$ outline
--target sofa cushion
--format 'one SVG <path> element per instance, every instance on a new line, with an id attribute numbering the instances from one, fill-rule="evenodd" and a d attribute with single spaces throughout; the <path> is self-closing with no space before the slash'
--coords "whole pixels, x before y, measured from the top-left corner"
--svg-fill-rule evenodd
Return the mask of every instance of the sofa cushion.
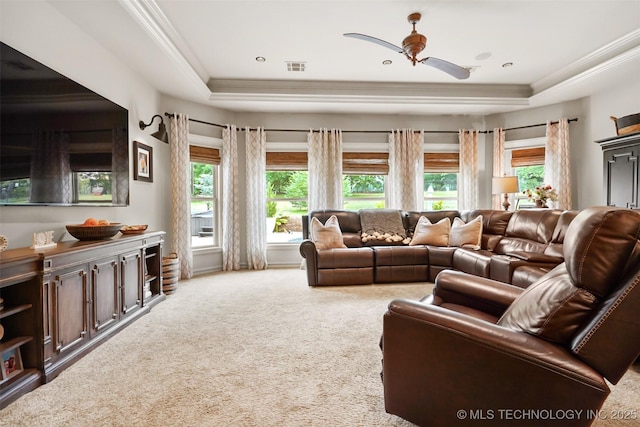
<path id="1" fill-rule="evenodd" d="M 347 248 L 343 241 L 343 237 L 337 217 L 333 215 L 323 224 L 315 217 L 312 218 L 311 223 L 311 239 L 319 250 L 337 248 Z"/>
<path id="2" fill-rule="evenodd" d="M 564 242 L 565 262 L 569 273 L 576 286 L 583 287 L 596 295 L 601 296 L 607 295 L 625 274 L 629 267 L 640 261 L 640 225 L 637 212 L 629 209 L 611 207 L 607 209 L 594 207 L 585 209 L 572 221 L 567 230 Z"/>
<path id="3" fill-rule="evenodd" d="M 374 264 L 374 254 L 372 248 L 361 247 L 363 248 L 338 248 L 322 251 L 318 251 L 317 258 L 317 266 L 319 270 L 328 269 L 354 269 L 370 267 L 373 268 Z"/>
<path id="4" fill-rule="evenodd" d="M 452 261 L 454 269 L 481 277 L 490 278 L 490 272 L 491 258 L 495 255 L 493 252 L 481 249 L 482 250 L 478 250 L 467 248 L 457 248 L 453 254 L 453 259 Z"/>
<path id="5" fill-rule="evenodd" d="M 513 272 L 511 280 L 511 284 L 523 288 L 527 288 L 551 270 L 551 268 L 547 267 L 543 267 L 536 265 L 523 265 L 515 268 Z"/>
<path id="6" fill-rule="evenodd" d="M 427 218 L 423 216 L 418 221 L 415 228 L 413 237 L 409 244 L 410 246 L 417 245 L 449 246 L 449 236 L 451 225 L 449 218 L 443 218 L 435 224 L 432 224 Z"/>
<path id="7" fill-rule="evenodd" d="M 505 234 L 509 221 L 514 211 L 494 210 L 472 210 L 462 212 L 461 217 L 465 222 L 469 222 L 479 216 L 482 216 L 483 220 L 483 224 L 481 248 L 491 251 L 494 251 L 497 245 Z"/>
<path id="8" fill-rule="evenodd" d="M 552 240 L 556 225 L 562 211 L 547 209 L 526 209 L 515 211 L 509 220 L 505 234 L 505 237 L 519 238 L 541 243 L 547 244 Z"/>
<path id="9" fill-rule="evenodd" d="M 548 247 L 544 251 L 545 255 L 555 256 L 563 258 L 563 244 L 565 235 L 569 225 L 579 212 L 577 211 L 570 211 L 568 210 L 561 213 L 555 228 L 552 239 Z"/>
<path id="10" fill-rule="evenodd" d="M 400 211 L 392 209 L 362 209 L 359 211 L 362 233 L 361 237 L 363 243 L 368 246 L 390 244 L 397 244 L 395 245 L 405 244 L 409 242 L 406 235 Z"/>
<path id="11" fill-rule="evenodd" d="M 565 265 L 561 264 L 529 287 L 512 303 L 499 320 L 498 324 L 514 330 L 518 330 L 539 336 L 549 341 L 560 343 L 568 343 L 573 334 L 587 317 L 598 302 L 598 298 L 586 289 L 574 286 Z"/>
<path id="12" fill-rule="evenodd" d="M 465 246 L 469 246 L 475 249 L 479 249 L 482 242 L 483 218 L 481 215 L 466 223 L 461 218 L 455 218 L 452 223 L 449 238 L 449 246 L 460 247 Z"/>

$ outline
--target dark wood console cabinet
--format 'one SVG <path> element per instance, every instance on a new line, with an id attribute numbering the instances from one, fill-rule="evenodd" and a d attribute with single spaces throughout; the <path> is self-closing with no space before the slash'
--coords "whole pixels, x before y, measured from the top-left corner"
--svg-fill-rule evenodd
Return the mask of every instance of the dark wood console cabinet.
<path id="1" fill-rule="evenodd" d="M 56 248 L 37 250 L 23 248 L 7 250 L 0 254 L 0 295 L 4 300 L 4 309 L 0 311 L 0 321 L 6 333 L 0 343 L 0 354 L 5 355 L 19 355 L 21 362 L 15 371 L 0 376 L 0 410 L 20 396 L 53 379 L 62 371 L 118 331 L 148 311 L 165 297 L 162 291 L 162 249 L 164 232 L 149 232 L 139 235 L 121 236 L 102 241 L 75 241 L 58 243 Z"/>
<path id="2" fill-rule="evenodd" d="M 639 165 L 640 145 L 640 133 L 626 135 L 595 141 L 601 145 L 603 151 L 604 171 L 603 169 L 605 203 L 609 206 L 616 206 L 634 209 L 639 209 L 638 203 L 640 183 Z"/>

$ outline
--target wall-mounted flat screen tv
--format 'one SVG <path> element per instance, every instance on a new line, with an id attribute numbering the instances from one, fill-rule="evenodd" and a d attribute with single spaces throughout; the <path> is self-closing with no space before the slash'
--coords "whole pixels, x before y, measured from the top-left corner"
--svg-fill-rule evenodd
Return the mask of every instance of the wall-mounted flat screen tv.
<path id="1" fill-rule="evenodd" d="M 42 64 L 4 43 L 0 43 L 0 205 L 125 206 L 129 204 L 129 155 L 128 110 Z"/>

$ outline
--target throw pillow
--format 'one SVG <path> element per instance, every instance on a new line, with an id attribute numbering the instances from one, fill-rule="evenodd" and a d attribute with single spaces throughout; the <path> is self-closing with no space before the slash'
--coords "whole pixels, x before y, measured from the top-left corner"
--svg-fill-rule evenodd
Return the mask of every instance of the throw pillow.
<path id="1" fill-rule="evenodd" d="M 461 219 L 456 217 L 453 221 L 450 232 L 449 241 L 449 246 L 461 247 L 464 246 L 469 246 L 476 250 L 480 249 L 482 240 L 483 222 L 483 218 L 481 214 L 474 219 L 466 223 Z"/>
<path id="2" fill-rule="evenodd" d="M 451 225 L 451 222 L 449 218 L 443 218 L 435 224 L 431 223 L 428 218 L 421 216 L 418 221 L 415 228 L 413 237 L 409 244 L 410 246 L 415 245 L 449 246 L 449 237 Z"/>
<path id="3" fill-rule="evenodd" d="M 342 233 L 339 224 L 338 218 L 334 215 L 328 218 L 324 225 L 315 217 L 312 218 L 311 225 L 311 239 L 315 244 L 317 249 L 322 250 L 320 249 L 342 248 L 346 247 L 343 241 Z"/>

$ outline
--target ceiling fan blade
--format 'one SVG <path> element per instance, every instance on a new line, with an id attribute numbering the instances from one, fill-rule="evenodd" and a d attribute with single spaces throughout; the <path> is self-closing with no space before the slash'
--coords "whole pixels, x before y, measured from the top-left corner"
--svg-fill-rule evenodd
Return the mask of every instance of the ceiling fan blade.
<path id="1" fill-rule="evenodd" d="M 358 33 L 345 33 L 344 36 L 358 39 L 371 42 L 390 49 L 398 53 L 403 53 L 403 49 L 400 47 L 393 44 L 377 38 L 370 36 Z"/>
<path id="2" fill-rule="evenodd" d="M 428 57 L 420 61 L 424 64 L 438 69 L 445 72 L 458 79 L 466 79 L 470 77 L 470 73 L 467 69 L 447 61 L 433 57 Z"/>

